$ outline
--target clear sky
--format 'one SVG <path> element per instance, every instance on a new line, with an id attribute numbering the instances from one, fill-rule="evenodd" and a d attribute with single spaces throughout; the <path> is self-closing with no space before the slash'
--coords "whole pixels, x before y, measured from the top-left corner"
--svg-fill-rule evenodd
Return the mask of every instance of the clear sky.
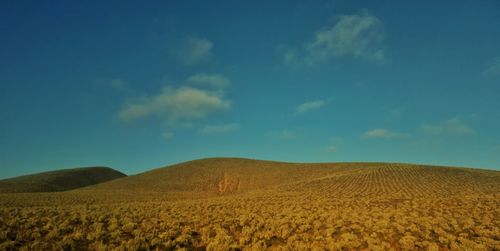
<path id="1" fill-rule="evenodd" d="M 0 5 L 0 178 L 56 169 L 83 166 L 105 165 L 132 174 L 178 162 L 205 157 L 229 156 L 299 162 L 377 161 L 437 164 L 500 169 L 500 1 L 281 1 L 50 1 L 3 1 Z"/>

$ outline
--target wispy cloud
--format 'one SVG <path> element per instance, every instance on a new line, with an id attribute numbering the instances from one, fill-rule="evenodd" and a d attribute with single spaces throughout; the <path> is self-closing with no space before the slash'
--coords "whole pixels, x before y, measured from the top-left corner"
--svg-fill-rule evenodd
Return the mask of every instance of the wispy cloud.
<path id="1" fill-rule="evenodd" d="M 240 127 L 241 126 L 237 123 L 228 123 L 230 124 L 211 125 L 207 125 L 200 129 L 199 132 L 199 133 L 204 134 L 216 134 L 232 132 L 238 130 Z"/>
<path id="2" fill-rule="evenodd" d="M 285 140 L 294 140 L 300 138 L 304 136 L 303 134 L 294 129 L 282 129 L 284 130 L 275 131 L 271 131 L 266 133 L 266 136 L 276 139 Z"/>
<path id="3" fill-rule="evenodd" d="M 293 65 L 312 65 L 326 62 L 335 57 L 350 57 L 364 60 L 379 64 L 387 63 L 388 59 L 382 44 L 385 38 L 385 34 L 382 22 L 376 17 L 364 11 L 360 14 L 346 15 L 339 16 L 337 21 L 333 26 L 325 27 L 316 32 L 314 38 L 300 49 L 287 51 L 284 56 L 284 63 Z"/>
<path id="4" fill-rule="evenodd" d="M 112 79 L 109 81 L 109 85 L 113 88 L 116 89 L 121 90 L 125 88 L 125 82 L 123 80 L 119 79 Z"/>
<path id="5" fill-rule="evenodd" d="M 369 130 L 364 133 L 363 133 L 362 137 L 365 138 L 373 138 L 390 139 L 407 137 L 408 135 L 404 133 L 395 132 L 391 130 L 383 128 L 378 128 L 370 130 Z"/>
<path id="6" fill-rule="evenodd" d="M 500 76 L 500 57 L 498 57 L 491 63 L 487 66 L 487 68 L 483 71 L 483 75 L 490 77 L 496 76 Z"/>
<path id="7" fill-rule="evenodd" d="M 338 146 L 334 145 L 330 145 L 326 147 L 326 151 L 330 152 L 331 153 L 336 153 L 338 150 Z"/>
<path id="8" fill-rule="evenodd" d="M 326 105 L 326 101 L 322 100 L 312 100 L 314 101 L 309 101 L 301 104 L 296 107 L 295 110 L 296 114 L 302 114 L 310 111 L 319 109 L 325 106 Z"/>
<path id="9" fill-rule="evenodd" d="M 180 60 L 183 64 L 188 65 L 193 65 L 201 63 L 210 61 L 214 56 L 213 51 L 212 53 L 213 44 L 211 41 L 205 38 L 200 38 L 196 36 L 191 36 L 186 39 L 183 45 L 178 54 Z"/>
<path id="10" fill-rule="evenodd" d="M 402 116 L 404 112 L 405 108 L 395 108 L 387 111 L 388 114 L 387 115 L 388 119 L 394 120 L 396 119 L 400 119 Z"/>
<path id="11" fill-rule="evenodd" d="M 342 144 L 343 140 L 341 138 L 337 137 L 332 137 L 328 139 L 329 143 L 325 149 L 326 151 L 330 153 L 334 153 L 338 152 L 339 149 Z"/>
<path id="12" fill-rule="evenodd" d="M 432 135 L 443 135 L 447 134 L 462 135 L 471 135 L 477 133 L 471 126 L 466 123 L 462 117 L 458 116 L 447 120 L 436 123 L 427 124 L 421 125 L 421 129 L 424 133 Z"/>
<path id="13" fill-rule="evenodd" d="M 290 130 L 283 130 L 277 133 L 278 137 L 282 139 L 294 139 L 298 137 L 298 133 L 296 131 Z"/>
<path id="14" fill-rule="evenodd" d="M 158 94 L 137 98 L 124 104 L 118 115 L 121 120 L 128 121 L 150 117 L 157 117 L 167 121 L 170 125 L 174 125 L 178 121 L 188 122 L 194 120 L 202 119 L 206 117 L 210 114 L 219 111 L 226 111 L 230 109 L 231 105 L 231 101 L 225 97 L 225 92 L 221 91 L 223 88 L 212 90 L 205 89 L 184 85 L 179 87 L 165 86 Z"/>

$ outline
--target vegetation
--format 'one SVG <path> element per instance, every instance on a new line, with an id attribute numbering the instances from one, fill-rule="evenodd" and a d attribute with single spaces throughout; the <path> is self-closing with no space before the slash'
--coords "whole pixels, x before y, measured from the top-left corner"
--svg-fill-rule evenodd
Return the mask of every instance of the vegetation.
<path id="1" fill-rule="evenodd" d="M 495 250 L 500 250 L 500 172 L 473 169 L 378 163 L 306 164 L 293 164 L 235 159 L 207 159 L 180 164 L 78 190 L 63 193 L 19 194 L 0 194 L 0 250 L 254 250 Z"/>
<path id="2" fill-rule="evenodd" d="M 87 167 L 85 168 L 80 168 L 68 169 L 46 172 L 18 177 L 9 179 L 0 180 L 0 193 L 4 193 L 51 192 L 65 191 L 92 185 L 119 178 L 125 177 L 126 175 L 120 172 L 107 167 Z"/>

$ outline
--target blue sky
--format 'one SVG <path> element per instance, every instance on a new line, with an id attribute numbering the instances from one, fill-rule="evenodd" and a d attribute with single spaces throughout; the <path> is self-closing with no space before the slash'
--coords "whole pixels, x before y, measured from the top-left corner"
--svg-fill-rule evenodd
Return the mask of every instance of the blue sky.
<path id="1" fill-rule="evenodd" d="M 9 1 L 1 3 L 0 14 L 0 107 L 0 178 L 42 171 L 80 166 L 106 165 L 131 174 L 174 163 L 203 157 L 230 156 L 298 162 L 382 161 L 464 166 L 500 169 L 500 43 L 500 4 L 496 1 L 167 1 L 78 1 L 58 1 L 48 4 L 37 1 Z"/>

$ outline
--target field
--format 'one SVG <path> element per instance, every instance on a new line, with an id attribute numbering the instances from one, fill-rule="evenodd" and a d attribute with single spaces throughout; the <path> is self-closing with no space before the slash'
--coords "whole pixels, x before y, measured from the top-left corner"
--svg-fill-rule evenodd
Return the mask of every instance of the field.
<path id="1" fill-rule="evenodd" d="M 239 250 L 500 250 L 500 172 L 476 169 L 379 163 L 298 164 L 238 159 L 206 159 L 179 164 L 77 190 L 54 193 L 0 193 L 0 250 Z"/>

